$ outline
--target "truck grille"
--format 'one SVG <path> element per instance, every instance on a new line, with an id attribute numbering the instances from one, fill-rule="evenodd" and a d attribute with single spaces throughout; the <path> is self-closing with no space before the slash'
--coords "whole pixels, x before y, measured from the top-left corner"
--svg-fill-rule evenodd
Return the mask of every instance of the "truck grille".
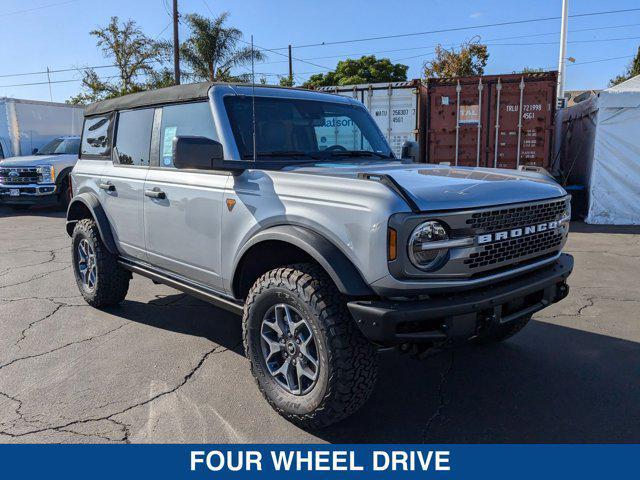
<path id="1" fill-rule="evenodd" d="M 6 168 L 0 168 L 0 183 L 7 185 L 19 185 L 37 183 L 39 179 L 38 169 L 34 167 L 14 168 Z"/>
<path id="2" fill-rule="evenodd" d="M 557 220 L 566 209 L 566 200 L 562 199 L 545 203 L 535 204 L 474 213 L 466 222 L 470 228 L 482 230 L 486 232 L 505 230 L 512 228 L 517 228 L 526 225 L 532 225 Z"/>
<path id="3" fill-rule="evenodd" d="M 558 230 L 540 232 L 524 237 L 505 240 L 486 245 L 479 252 L 471 253 L 464 263 L 470 269 L 475 269 L 500 264 L 504 262 L 517 260 L 524 257 L 534 257 L 545 255 L 551 252 L 560 250 L 563 242 L 563 234 Z"/>

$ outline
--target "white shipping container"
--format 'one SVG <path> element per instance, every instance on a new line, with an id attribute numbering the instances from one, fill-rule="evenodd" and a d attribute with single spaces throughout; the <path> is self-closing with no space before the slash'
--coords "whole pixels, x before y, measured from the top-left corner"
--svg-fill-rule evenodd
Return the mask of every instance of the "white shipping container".
<path id="1" fill-rule="evenodd" d="M 418 98 L 419 92 L 414 82 L 396 82 L 390 83 L 361 84 L 357 85 L 321 87 L 317 88 L 318 91 L 336 94 L 357 99 L 365 105 L 389 143 L 396 156 L 400 158 L 402 145 L 406 140 L 418 141 Z"/>

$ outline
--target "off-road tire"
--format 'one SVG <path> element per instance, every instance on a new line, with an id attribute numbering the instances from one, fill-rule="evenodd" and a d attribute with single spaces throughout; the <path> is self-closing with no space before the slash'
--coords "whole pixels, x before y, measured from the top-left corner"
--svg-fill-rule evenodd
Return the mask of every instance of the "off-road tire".
<path id="1" fill-rule="evenodd" d="M 102 241 L 96 224 L 93 219 L 81 219 L 75 225 L 72 237 L 72 262 L 75 278 L 79 289 L 83 297 L 88 304 L 99 309 L 117 305 L 123 301 L 127 293 L 131 276 L 130 272 L 122 268 L 117 261 L 117 257 L 108 250 Z M 95 252 L 97 271 L 97 279 L 94 288 L 90 291 L 84 288 L 79 272 L 78 261 L 78 244 L 83 239 L 87 239 L 91 244 Z"/>
<path id="2" fill-rule="evenodd" d="M 368 400 L 375 384 L 377 372 L 376 352 L 374 346 L 364 338 L 347 310 L 344 296 L 340 294 L 331 280 L 321 268 L 312 264 L 296 264 L 272 270 L 261 276 L 249 291 L 244 308 L 243 323 L 243 338 L 246 355 L 250 361 L 251 371 L 260 390 L 269 404 L 281 415 L 290 421 L 306 429 L 318 429 L 339 421 L 354 413 Z M 295 395 L 282 388 L 269 373 L 261 350 L 260 331 L 262 320 L 268 309 L 278 303 L 286 303 L 297 309 L 311 326 L 318 347 L 319 367 L 318 379 L 313 389 L 304 395 Z"/>
<path id="3" fill-rule="evenodd" d="M 71 198 L 70 180 L 69 175 L 60 185 L 60 191 L 58 195 L 58 204 L 60 208 L 66 211 L 69 205 Z"/>
<path id="4" fill-rule="evenodd" d="M 503 341 L 513 336 L 522 330 L 527 325 L 531 318 L 531 314 L 520 319 L 503 325 L 491 325 L 484 330 L 477 336 L 475 340 L 477 344 L 484 345 Z"/>

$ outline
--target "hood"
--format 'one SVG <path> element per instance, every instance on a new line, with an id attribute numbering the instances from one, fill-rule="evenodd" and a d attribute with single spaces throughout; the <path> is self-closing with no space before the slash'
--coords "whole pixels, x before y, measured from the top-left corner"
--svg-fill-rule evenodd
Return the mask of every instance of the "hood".
<path id="1" fill-rule="evenodd" d="M 78 154 L 62 154 L 58 155 L 35 155 L 15 157 L 11 157 L 0 161 L 0 167 L 30 167 L 32 166 L 65 164 L 76 161 L 78 158 Z"/>
<path id="2" fill-rule="evenodd" d="M 402 164 L 396 163 L 365 162 L 361 163 L 330 163 L 294 168 L 295 171 L 313 174 L 357 178 L 359 173 L 384 174 L 391 176 L 407 193 L 414 201 L 421 211 L 434 211 L 473 208 L 541 200 L 566 195 L 566 191 L 550 177 L 537 173 L 500 169 L 458 167 L 424 164 Z"/>

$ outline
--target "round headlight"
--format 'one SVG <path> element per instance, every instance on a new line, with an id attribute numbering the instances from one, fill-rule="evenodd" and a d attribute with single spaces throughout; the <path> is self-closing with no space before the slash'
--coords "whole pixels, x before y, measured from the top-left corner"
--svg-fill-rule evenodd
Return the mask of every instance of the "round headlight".
<path id="1" fill-rule="evenodd" d="M 434 268 L 446 254 L 448 249 L 438 248 L 434 242 L 444 241 L 449 239 L 447 232 L 443 224 L 437 221 L 427 221 L 417 226 L 413 231 L 409 239 L 408 252 L 411 261 L 418 269 L 427 270 Z"/>

